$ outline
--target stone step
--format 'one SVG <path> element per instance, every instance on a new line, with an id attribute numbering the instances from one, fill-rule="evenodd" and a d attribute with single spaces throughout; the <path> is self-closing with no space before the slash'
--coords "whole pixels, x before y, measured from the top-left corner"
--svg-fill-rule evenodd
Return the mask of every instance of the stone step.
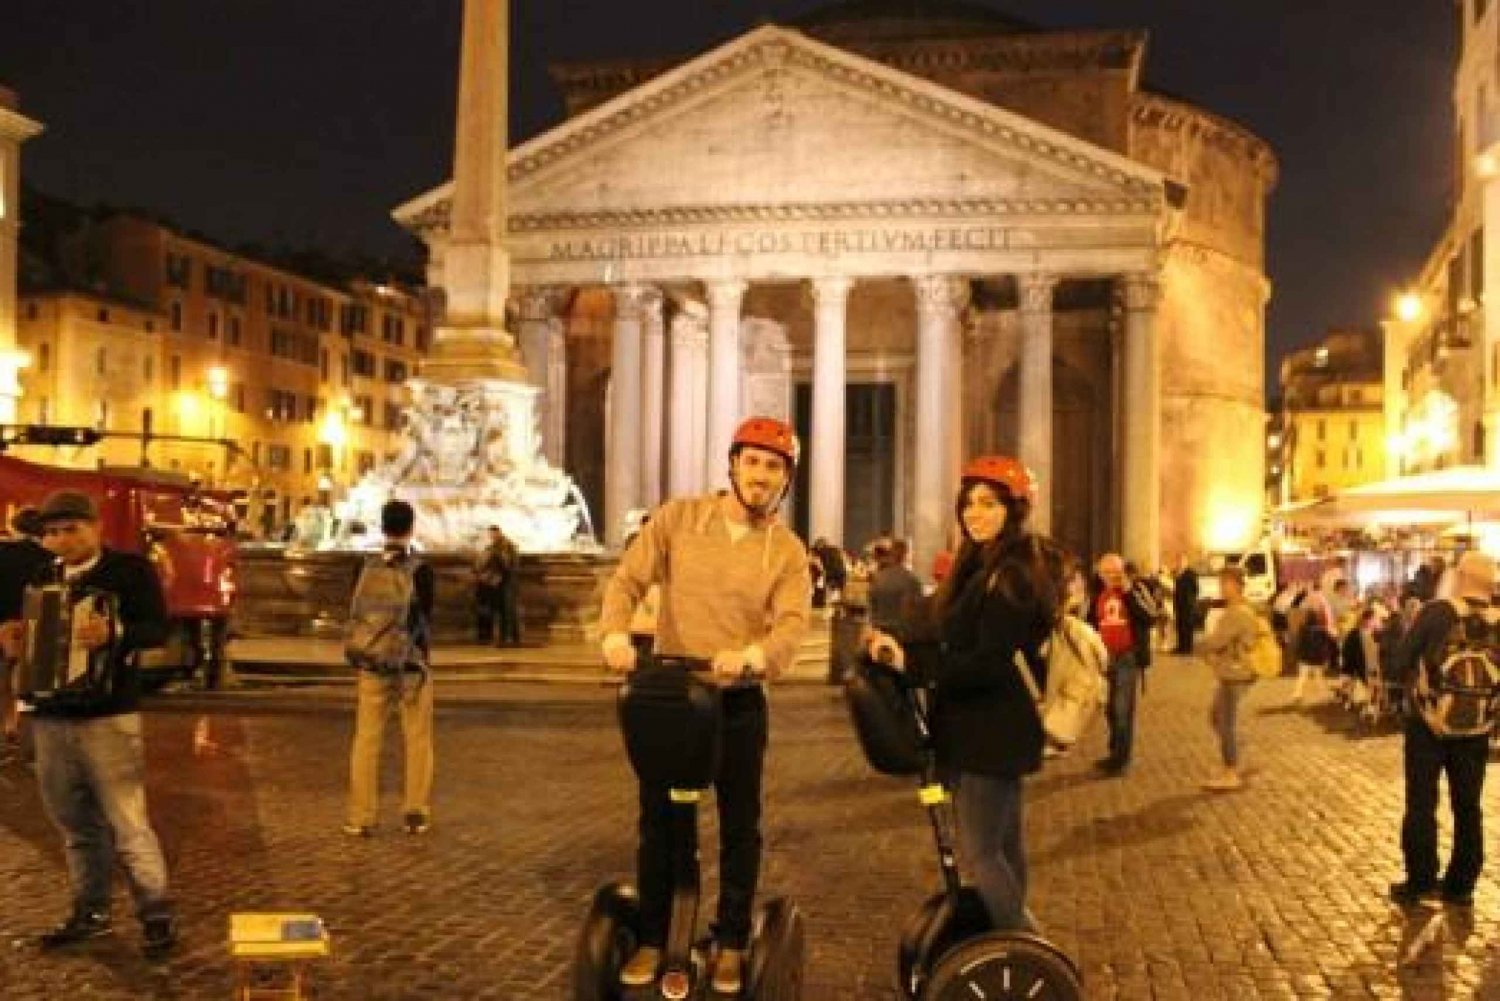
<path id="1" fill-rule="evenodd" d="M 474 644 L 437 646 L 433 651 L 434 675 L 443 681 L 472 682 L 508 680 L 601 684 L 611 683 L 613 678 L 603 669 L 596 644 L 575 643 L 500 649 Z M 229 653 L 234 675 L 242 681 L 257 683 L 352 683 L 356 675 L 344 662 L 342 644 L 339 640 L 296 637 L 239 638 L 230 642 Z M 819 618 L 802 641 L 795 663 L 782 681 L 798 683 L 823 683 L 827 677 L 831 646 L 826 620 Z"/>

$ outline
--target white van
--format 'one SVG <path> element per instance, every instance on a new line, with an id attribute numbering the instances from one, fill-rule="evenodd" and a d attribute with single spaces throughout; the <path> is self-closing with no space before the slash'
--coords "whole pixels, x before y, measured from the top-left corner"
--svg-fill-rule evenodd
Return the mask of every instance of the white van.
<path id="1" fill-rule="evenodd" d="M 1240 566 L 1244 571 L 1246 580 L 1245 593 L 1247 600 L 1258 608 L 1268 607 L 1277 590 L 1277 562 L 1269 540 L 1262 539 L 1248 550 L 1233 552 L 1211 552 L 1195 566 L 1199 579 L 1199 622 L 1204 621 L 1208 608 L 1221 599 L 1218 572 L 1226 566 Z"/>

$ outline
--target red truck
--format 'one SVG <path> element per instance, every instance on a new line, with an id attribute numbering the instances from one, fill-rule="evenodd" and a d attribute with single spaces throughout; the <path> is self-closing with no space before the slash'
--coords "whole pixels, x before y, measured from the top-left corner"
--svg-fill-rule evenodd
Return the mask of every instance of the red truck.
<path id="1" fill-rule="evenodd" d="M 47 495 L 58 489 L 78 490 L 93 496 L 100 510 L 103 541 L 108 547 L 148 555 L 161 577 L 171 627 L 166 645 L 142 657 L 143 682 L 156 688 L 175 677 L 190 678 L 201 672 L 205 685 L 216 686 L 224 671 L 229 622 L 236 590 L 235 512 L 232 494 L 201 490 L 179 476 L 150 469 L 108 468 L 96 471 L 52 467 L 0 454 L 0 524 L 7 525 L 18 507 L 40 504 Z"/>

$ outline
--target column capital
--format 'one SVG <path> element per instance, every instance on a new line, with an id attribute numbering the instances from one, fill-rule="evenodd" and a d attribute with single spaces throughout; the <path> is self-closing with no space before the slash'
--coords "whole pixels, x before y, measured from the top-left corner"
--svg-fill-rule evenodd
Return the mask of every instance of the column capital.
<path id="1" fill-rule="evenodd" d="M 1161 283 L 1158 275 L 1154 273 L 1133 273 L 1120 276 L 1119 287 L 1124 308 L 1131 312 L 1141 312 L 1154 310 L 1158 307 L 1161 295 Z"/>
<path id="2" fill-rule="evenodd" d="M 647 286 L 643 294 L 640 308 L 643 321 L 645 322 L 647 334 L 661 334 L 663 327 L 663 313 L 665 297 L 661 289 L 656 286 Z"/>
<path id="3" fill-rule="evenodd" d="M 705 288 L 710 308 L 714 312 L 729 310 L 737 310 L 748 287 L 748 283 L 742 279 L 717 279 L 705 281 Z"/>
<path id="4" fill-rule="evenodd" d="M 674 348 L 703 350 L 708 341 L 708 310 L 704 305 L 696 300 L 687 299 L 681 302 L 681 306 L 674 316 L 670 324 L 670 337 Z"/>
<path id="5" fill-rule="evenodd" d="M 638 321 L 644 318 L 644 314 L 649 307 L 649 300 L 654 288 L 641 284 L 620 284 L 610 286 L 614 299 L 616 321 Z"/>
<path id="6" fill-rule="evenodd" d="M 1053 308 L 1053 296 L 1060 279 L 1056 274 L 1048 272 L 1029 272 L 1016 275 L 1019 310 L 1024 313 L 1050 313 Z"/>
<path id="7" fill-rule="evenodd" d="M 838 276 L 821 276 L 808 279 L 808 284 L 815 306 L 842 307 L 856 282 L 851 276 Z"/>
<path id="8" fill-rule="evenodd" d="M 915 292 L 919 314 L 942 318 L 956 317 L 958 313 L 969 301 L 971 290 L 969 279 L 951 275 L 930 274 L 912 276 L 911 281 Z"/>
<path id="9" fill-rule="evenodd" d="M 526 286 L 516 289 L 516 295 L 519 318 L 522 322 L 546 321 L 556 318 L 559 311 L 564 305 L 571 291 L 569 286 L 540 285 L 536 286 Z"/>

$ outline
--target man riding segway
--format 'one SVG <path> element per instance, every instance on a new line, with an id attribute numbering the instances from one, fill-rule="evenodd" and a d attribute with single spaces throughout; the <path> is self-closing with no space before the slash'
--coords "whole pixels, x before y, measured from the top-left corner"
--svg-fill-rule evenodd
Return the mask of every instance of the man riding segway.
<path id="1" fill-rule="evenodd" d="M 810 584 L 807 553 L 801 541 L 775 517 L 796 470 L 800 449 L 793 428 L 776 418 L 750 417 L 739 426 L 729 447 L 729 491 L 669 501 L 654 514 L 625 554 L 605 590 L 601 619 L 603 657 L 611 670 L 629 674 L 637 665 L 629 633 L 631 611 L 654 583 L 661 591 L 655 647 L 657 655 L 701 660 L 711 665 L 710 680 L 722 690 L 722 751 L 714 779 L 721 832 L 721 885 L 713 933 L 716 945 L 711 984 L 716 993 L 734 995 L 741 991 L 761 855 L 760 803 L 767 734 L 767 706 L 763 684 L 791 666 L 810 615 Z M 619 981 L 626 988 L 648 986 L 658 977 L 670 920 L 672 889 L 671 789 L 643 781 L 640 790 L 639 913 L 638 948 L 621 967 Z"/>

